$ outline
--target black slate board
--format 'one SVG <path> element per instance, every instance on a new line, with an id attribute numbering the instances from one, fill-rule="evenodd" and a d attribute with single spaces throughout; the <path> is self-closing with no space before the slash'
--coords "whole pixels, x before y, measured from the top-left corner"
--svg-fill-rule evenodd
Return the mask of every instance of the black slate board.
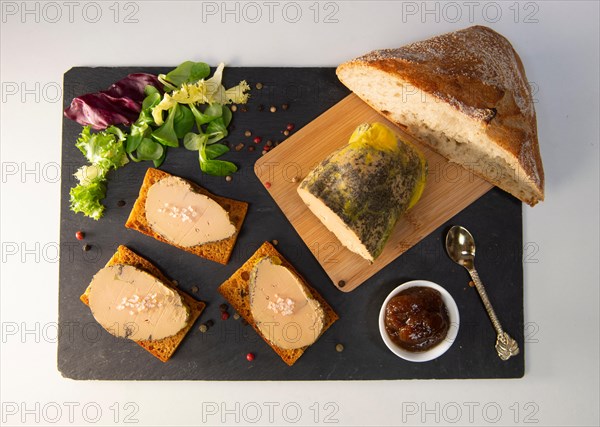
<path id="1" fill-rule="evenodd" d="M 68 192 L 74 183 L 73 172 L 86 161 L 74 145 L 82 126 L 63 117 L 60 273 L 58 367 L 63 376 L 74 379 L 137 380 L 328 380 L 491 378 L 516 378 L 524 375 L 522 236 L 522 207 L 519 201 L 498 189 L 489 192 L 353 292 L 346 294 L 336 289 L 254 174 L 253 166 L 265 141 L 285 139 L 281 133 L 287 123 L 294 123 L 298 130 L 349 93 L 338 81 L 333 68 L 225 68 L 225 82 L 230 86 L 245 78 L 253 88 L 247 112 L 234 113 L 233 130 L 227 139 L 232 147 L 239 143 L 246 144 L 241 152 L 233 150 L 224 157 L 241 166 L 231 182 L 200 174 L 195 154 L 182 148 L 170 150 L 162 169 L 196 182 L 217 194 L 250 202 L 250 209 L 230 262 L 226 267 L 197 257 L 123 227 L 150 162 L 132 163 L 110 174 L 105 217 L 96 222 L 69 211 Z M 190 292 L 195 285 L 200 289 L 194 296 L 208 303 L 208 307 L 171 360 L 163 364 L 134 343 L 114 338 L 98 326 L 88 308 L 78 300 L 95 272 L 104 266 L 119 244 L 124 244 L 155 263 L 166 275 L 178 281 L 181 289 Z M 251 329 L 232 317 L 226 321 L 220 320 L 219 305 L 224 302 L 216 290 L 264 241 L 279 240 L 278 249 L 330 303 L 341 317 L 292 367 L 288 367 Z M 398 358 L 385 347 L 378 330 L 378 312 L 387 294 L 399 284 L 412 279 L 427 279 L 443 285 L 454 297 L 460 310 L 461 322 L 457 340 L 448 352 L 436 360 L 425 363 L 411 363 Z M 467 273 L 446 256 L 443 244 L 445 233 L 452 224 L 463 224 L 475 235 L 477 243 L 477 266 L 496 310 L 505 328 L 519 343 L 522 352 L 504 363 L 494 351 L 495 334 L 475 290 L 469 287 Z M 165 72 L 172 68 L 123 67 L 119 68 L 73 68 L 64 75 L 65 108 L 74 96 L 102 89 L 131 72 Z M 253 139 L 243 136 L 246 129 L 263 138 L 263 143 L 253 152 L 248 151 Z M 76 230 L 83 230 L 92 249 L 85 253 L 75 238 Z M 201 333 L 197 326 L 213 318 L 216 324 L 206 333 Z M 287 111 L 268 112 L 270 105 L 290 104 Z M 257 354 L 254 362 L 248 362 L 244 356 L 249 352 Z M 339 353 L 335 351 L 335 343 L 343 343 L 345 350 Z M 256 82 L 264 83 L 263 90 L 253 89 Z M 126 207 L 117 207 L 118 200 L 126 201 Z"/>

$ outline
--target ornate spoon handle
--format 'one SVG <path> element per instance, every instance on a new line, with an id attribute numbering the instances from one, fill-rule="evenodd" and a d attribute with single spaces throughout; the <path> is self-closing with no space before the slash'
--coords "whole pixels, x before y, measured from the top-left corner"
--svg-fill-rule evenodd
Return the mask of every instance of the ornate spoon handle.
<path id="1" fill-rule="evenodd" d="M 498 318 L 492 306 L 483 284 L 475 268 L 468 269 L 476 288 L 493 325 L 497 333 L 497 339 L 495 347 L 499 357 L 503 360 L 507 360 L 512 356 L 519 354 L 519 348 L 517 342 L 504 331 Z"/>

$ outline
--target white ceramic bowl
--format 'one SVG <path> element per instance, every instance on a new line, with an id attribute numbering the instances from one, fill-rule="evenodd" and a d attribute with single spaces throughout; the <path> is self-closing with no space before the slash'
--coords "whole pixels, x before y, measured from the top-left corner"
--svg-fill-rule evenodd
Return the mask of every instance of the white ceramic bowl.
<path id="1" fill-rule="evenodd" d="M 444 288 L 437 284 L 429 281 L 421 280 L 415 280 L 404 283 L 393 290 L 384 301 L 379 314 L 379 328 L 381 336 L 384 342 L 391 351 L 399 357 L 409 361 L 418 362 L 423 362 L 432 360 L 442 355 L 450 348 L 457 337 L 460 321 L 458 308 L 453 298 Z M 441 295 L 443 301 L 446 306 L 449 317 L 450 325 L 446 338 L 441 342 L 428 350 L 420 352 L 412 352 L 404 349 L 395 344 L 388 335 L 385 328 L 385 313 L 388 302 L 395 296 L 402 291 L 412 287 L 427 287 L 437 290 Z"/>

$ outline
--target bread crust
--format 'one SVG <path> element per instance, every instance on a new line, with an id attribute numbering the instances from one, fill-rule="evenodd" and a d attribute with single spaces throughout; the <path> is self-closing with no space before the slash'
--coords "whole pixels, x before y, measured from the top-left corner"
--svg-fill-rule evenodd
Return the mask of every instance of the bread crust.
<path id="1" fill-rule="evenodd" d="M 489 28 L 482 26 L 474 26 L 466 29 L 442 35 L 394 49 L 377 50 L 340 65 L 337 70 L 338 77 L 345 84 L 343 74 L 349 68 L 363 67 L 379 70 L 401 79 L 439 101 L 449 104 L 473 120 L 475 126 L 480 126 L 489 138 L 518 161 L 526 176 L 517 178 L 528 180 L 534 186 L 537 197 L 524 201 L 532 205 L 544 199 L 544 173 L 538 141 L 536 115 L 527 77 L 520 57 L 506 38 Z"/>
<path id="2" fill-rule="evenodd" d="M 190 181 L 186 180 L 196 192 L 207 196 L 214 200 L 229 213 L 229 217 L 237 231 L 230 237 L 216 242 L 212 242 L 190 247 L 179 246 L 169 241 L 159 234 L 154 231 L 147 221 L 145 211 L 145 207 L 148 191 L 153 184 L 167 177 L 174 176 L 164 171 L 152 168 L 148 168 L 137 199 L 133 207 L 129 217 L 125 225 L 128 228 L 136 230 L 160 241 L 196 255 L 219 263 L 225 265 L 229 259 L 240 231 L 248 209 L 248 203 L 214 195 L 198 185 Z"/>
<path id="3" fill-rule="evenodd" d="M 155 266 L 151 262 L 140 256 L 124 245 L 120 245 L 115 253 L 105 266 L 118 265 L 130 265 L 148 273 L 160 280 L 161 282 L 175 290 L 179 294 L 190 311 L 190 316 L 185 327 L 175 335 L 158 340 L 147 340 L 133 341 L 161 361 L 166 362 L 170 359 L 206 306 L 204 302 L 198 301 L 186 293 L 177 289 L 171 281 Z M 89 300 L 88 295 L 91 287 L 87 286 L 85 293 L 80 296 L 80 300 L 89 307 Z"/>

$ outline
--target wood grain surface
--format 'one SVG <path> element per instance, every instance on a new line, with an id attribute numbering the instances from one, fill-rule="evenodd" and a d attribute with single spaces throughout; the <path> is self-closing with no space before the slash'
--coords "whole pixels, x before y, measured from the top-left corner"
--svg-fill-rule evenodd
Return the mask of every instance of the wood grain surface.
<path id="1" fill-rule="evenodd" d="M 319 262 L 336 287 L 345 292 L 353 290 L 492 188 L 490 184 L 463 167 L 449 161 L 431 150 L 374 110 L 355 95 L 351 94 L 287 139 L 285 144 L 280 145 L 259 159 L 255 165 L 255 173 Z M 401 218 L 381 255 L 371 264 L 360 256 L 346 249 L 332 233 L 310 212 L 297 193 L 296 189 L 300 180 L 331 152 L 346 144 L 353 130 L 361 123 L 380 121 L 392 128 L 402 140 L 416 144 L 424 153 L 428 162 L 428 180 L 422 197 L 415 207 Z"/>

